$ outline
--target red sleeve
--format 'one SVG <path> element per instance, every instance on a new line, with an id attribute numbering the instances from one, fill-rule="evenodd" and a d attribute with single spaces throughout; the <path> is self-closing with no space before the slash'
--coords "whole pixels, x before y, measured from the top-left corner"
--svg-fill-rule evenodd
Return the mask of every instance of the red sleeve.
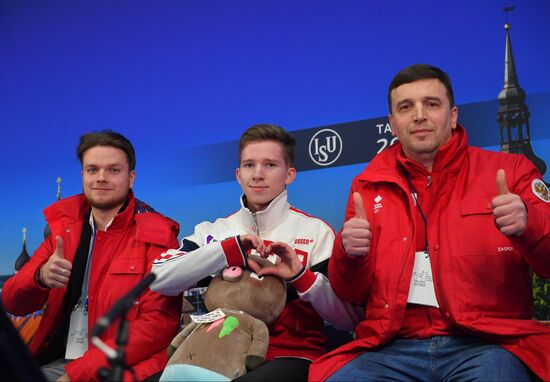
<path id="1" fill-rule="evenodd" d="M 49 258 L 53 252 L 54 245 L 52 235 L 45 240 L 35 252 L 29 261 L 24 265 L 22 269 L 4 283 L 1 295 L 3 304 L 6 310 L 11 313 L 17 315 L 23 315 L 31 313 L 41 309 L 47 300 L 50 289 L 42 287 L 37 283 L 36 275 L 40 268 Z"/>
<path id="2" fill-rule="evenodd" d="M 225 255 L 227 259 L 228 267 L 237 266 L 241 267 L 247 265 L 247 257 L 242 248 L 240 244 L 240 240 L 238 236 L 237 236 L 221 241 L 221 245 Z"/>
<path id="3" fill-rule="evenodd" d="M 513 173 L 510 180 L 508 173 L 507 178 L 511 192 L 520 195 L 527 209 L 528 217 L 527 227 L 524 233 L 520 236 L 511 236 L 510 239 L 520 250 L 525 260 L 534 271 L 542 278 L 550 278 L 550 202 L 543 200 L 545 189 L 541 187 L 539 182 L 539 187 L 535 187 L 536 180 L 542 180 L 542 177 L 533 164 L 527 158 L 519 157 L 513 170 Z M 541 197 L 537 196 L 537 188 L 539 191 Z"/>

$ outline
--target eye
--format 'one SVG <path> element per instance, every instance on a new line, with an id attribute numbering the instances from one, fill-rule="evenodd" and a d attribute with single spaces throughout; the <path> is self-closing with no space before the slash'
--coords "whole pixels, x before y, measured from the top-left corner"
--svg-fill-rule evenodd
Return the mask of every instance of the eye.
<path id="1" fill-rule="evenodd" d="M 260 276 L 255 273 L 251 272 L 250 275 L 250 277 L 260 281 L 264 279 L 264 277 L 262 276 Z"/>
<path id="2" fill-rule="evenodd" d="M 111 168 L 110 171 L 112 174 L 116 174 L 120 173 L 121 170 L 118 168 Z"/>
<path id="3" fill-rule="evenodd" d="M 411 105 L 409 104 L 403 104 L 399 106 L 398 110 L 401 111 L 406 111 L 410 109 L 411 107 Z"/>
<path id="4" fill-rule="evenodd" d="M 277 164 L 273 162 L 269 162 L 265 165 L 268 167 L 273 168 L 271 167 L 276 167 L 277 165 Z"/>
<path id="5" fill-rule="evenodd" d="M 251 163 L 246 163 L 242 164 L 242 167 L 247 168 L 252 168 L 253 166 L 253 164 Z"/>
<path id="6" fill-rule="evenodd" d="M 86 172 L 89 174 L 93 174 L 97 172 L 97 169 L 92 167 L 91 167 L 87 169 L 86 168 Z"/>
<path id="7" fill-rule="evenodd" d="M 426 104 L 427 106 L 431 108 L 435 108 L 439 106 L 439 103 L 436 101 L 428 101 Z"/>

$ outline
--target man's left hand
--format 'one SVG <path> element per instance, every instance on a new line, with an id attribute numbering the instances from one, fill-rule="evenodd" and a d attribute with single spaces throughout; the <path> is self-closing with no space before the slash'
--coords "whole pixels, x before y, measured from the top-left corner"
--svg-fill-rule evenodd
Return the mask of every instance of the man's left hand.
<path id="1" fill-rule="evenodd" d="M 498 169 L 496 177 L 497 196 L 493 198 L 491 204 L 493 211 L 494 219 L 496 227 L 506 236 L 519 236 L 524 232 L 527 226 L 527 210 L 520 196 L 516 194 L 511 193 L 508 188 L 505 171 L 502 169 Z"/>

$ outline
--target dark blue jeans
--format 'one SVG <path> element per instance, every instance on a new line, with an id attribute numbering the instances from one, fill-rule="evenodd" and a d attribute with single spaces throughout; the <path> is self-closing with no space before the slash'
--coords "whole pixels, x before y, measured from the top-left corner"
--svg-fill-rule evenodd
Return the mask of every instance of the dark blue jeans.
<path id="1" fill-rule="evenodd" d="M 530 373 L 523 363 L 511 353 L 497 345 L 483 341 L 477 338 L 452 336 L 438 336 L 427 339 L 418 340 L 408 339 L 397 339 L 380 348 L 362 354 L 345 365 L 331 376 L 327 381 L 504 381 L 531 381 Z"/>

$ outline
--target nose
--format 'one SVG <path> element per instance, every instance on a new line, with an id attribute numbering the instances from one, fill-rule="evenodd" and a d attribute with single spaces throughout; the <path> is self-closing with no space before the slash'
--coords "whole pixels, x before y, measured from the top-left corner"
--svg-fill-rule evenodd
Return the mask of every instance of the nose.
<path id="1" fill-rule="evenodd" d="M 105 170 L 101 169 L 97 171 L 97 176 L 96 180 L 99 182 L 104 182 L 106 181 Z"/>
<path id="2" fill-rule="evenodd" d="M 417 123 L 423 122 L 426 118 L 423 108 L 423 107 L 420 103 L 419 105 L 415 105 L 414 109 L 414 113 L 413 118 L 414 122 Z"/>
<path id="3" fill-rule="evenodd" d="M 253 179 L 257 180 L 258 179 L 262 179 L 263 177 L 263 169 L 261 165 L 259 164 L 255 166 L 253 172 Z"/>

